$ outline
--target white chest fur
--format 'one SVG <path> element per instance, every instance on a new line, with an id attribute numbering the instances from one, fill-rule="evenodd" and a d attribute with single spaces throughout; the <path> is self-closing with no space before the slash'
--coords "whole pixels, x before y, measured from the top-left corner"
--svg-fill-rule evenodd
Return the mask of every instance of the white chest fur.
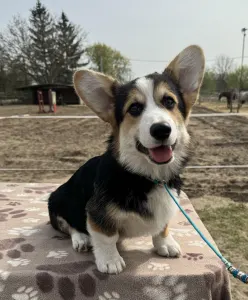
<path id="1" fill-rule="evenodd" d="M 165 189 L 161 186 L 157 186 L 153 191 L 148 194 L 148 208 L 153 216 L 152 218 L 143 218 L 139 215 L 134 213 L 126 213 L 120 216 L 119 222 L 120 230 L 124 237 L 134 237 L 146 235 L 155 235 L 162 231 L 171 219 L 177 212 L 177 207 Z M 172 194 L 177 197 L 177 194 L 175 190 L 171 190 Z"/>

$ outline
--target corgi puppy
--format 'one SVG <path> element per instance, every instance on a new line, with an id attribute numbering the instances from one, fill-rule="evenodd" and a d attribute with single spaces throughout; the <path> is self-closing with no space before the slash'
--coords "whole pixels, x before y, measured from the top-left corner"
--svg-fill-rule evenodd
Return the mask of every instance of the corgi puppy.
<path id="1" fill-rule="evenodd" d="M 177 211 L 177 207 L 160 182 L 166 183 L 173 195 L 178 198 L 180 193 L 181 183 L 180 174 L 187 161 L 189 153 L 190 139 L 187 129 L 187 125 L 192 107 L 197 99 L 204 74 L 205 61 L 203 52 L 200 47 L 193 45 L 186 48 L 174 58 L 161 74 L 155 73 L 121 84 L 109 76 L 90 70 L 77 70 L 74 76 L 74 86 L 78 95 L 102 120 L 111 124 L 112 131 L 110 135 L 105 153 L 91 159 L 78 169 L 72 177 L 49 196 L 48 205 L 51 223 L 54 228 L 70 235 L 73 248 L 77 251 L 85 251 L 92 246 L 98 271 L 113 274 L 120 273 L 125 267 L 125 262 L 119 253 L 116 245 L 119 240 L 126 237 L 137 237 L 149 234 L 152 238 L 154 247 L 159 255 L 167 257 L 178 257 L 181 251 L 179 245 L 174 239 L 169 230 L 169 222 Z"/>

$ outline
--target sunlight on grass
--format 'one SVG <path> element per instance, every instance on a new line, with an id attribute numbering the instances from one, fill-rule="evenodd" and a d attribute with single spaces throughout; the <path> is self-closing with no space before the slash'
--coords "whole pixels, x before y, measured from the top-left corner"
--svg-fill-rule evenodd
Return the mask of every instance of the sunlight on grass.
<path id="1" fill-rule="evenodd" d="M 208 197 L 206 205 L 197 205 L 197 202 L 202 200 L 200 199 L 194 201 L 194 205 L 200 217 L 212 236 L 222 254 L 238 268 L 239 268 L 244 272 L 248 272 L 248 237 L 247 233 L 248 223 L 248 206 L 245 204 L 236 203 L 227 198 L 225 205 L 216 206 L 216 198 L 212 197 L 211 201 Z M 234 300 L 243 300 L 248 298 L 248 290 L 246 285 L 236 279 L 232 278 L 231 280 L 232 284 L 232 294 Z"/>

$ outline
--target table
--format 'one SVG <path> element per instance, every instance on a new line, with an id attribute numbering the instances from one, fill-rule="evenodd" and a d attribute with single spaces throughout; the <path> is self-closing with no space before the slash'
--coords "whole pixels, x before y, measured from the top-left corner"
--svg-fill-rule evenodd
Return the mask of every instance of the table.
<path id="1" fill-rule="evenodd" d="M 59 185 L 40 183 L 0 183 L 0 299 L 7 300 L 11 299 L 18 300 L 77 300 L 88 299 L 111 300 L 115 299 L 128 300 L 137 299 L 148 300 L 153 299 L 162 300 L 227 300 L 231 299 L 230 290 L 229 276 L 223 265 L 196 233 L 180 212 L 171 224 L 170 230 L 182 247 L 183 255 L 178 259 L 169 259 L 157 256 L 153 250 L 151 237 L 145 237 L 125 240 L 121 246 L 121 253 L 127 265 L 126 269 L 120 275 L 113 275 L 103 274 L 97 271 L 92 253 L 76 253 L 72 248 L 70 238 L 65 235 L 54 230 L 49 223 L 47 204 L 43 199 L 45 194 L 54 190 Z M 186 195 L 182 192 L 181 203 L 191 217 L 211 242 L 213 241 L 194 209 Z"/>

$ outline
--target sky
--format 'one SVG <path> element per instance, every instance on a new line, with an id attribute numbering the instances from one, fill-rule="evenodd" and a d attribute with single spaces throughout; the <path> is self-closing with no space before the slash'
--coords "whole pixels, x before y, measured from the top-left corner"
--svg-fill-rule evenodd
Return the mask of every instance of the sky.
<path id="1" fill-rule="evenodd" d="M 216 56 L 223 54 L 233 57 L 240 57 L 242 49 L 242 37 L 241 28 L 248 27 L 248 0 L 242 0 L 143 0 L 40 0 L 54 15 L 59 15 L 63 9 L 71 21 L 81 26 L 88 34 L 88 43 L 102 42 L 118 50 L 131 60 L 133 76 L 138 77 L 155 71 L 161 72 L 172 59 L 184 48 L 191 44 L 197 44 L 203 48 L 207 61 L 207 65 L 211 66 Z M 23 17 L 28 18 L 30 10 L 35 4 L 37 0 L 0 0 L 0 31 L 4 28 L 15 14 L 19 14 Z M 235 64 L 240 65 L 241 59 L 234 59 Z M 248 56 L 248 44 L 244 53 Z M 248 63 L 247 58 L 244 63 Z"/>

